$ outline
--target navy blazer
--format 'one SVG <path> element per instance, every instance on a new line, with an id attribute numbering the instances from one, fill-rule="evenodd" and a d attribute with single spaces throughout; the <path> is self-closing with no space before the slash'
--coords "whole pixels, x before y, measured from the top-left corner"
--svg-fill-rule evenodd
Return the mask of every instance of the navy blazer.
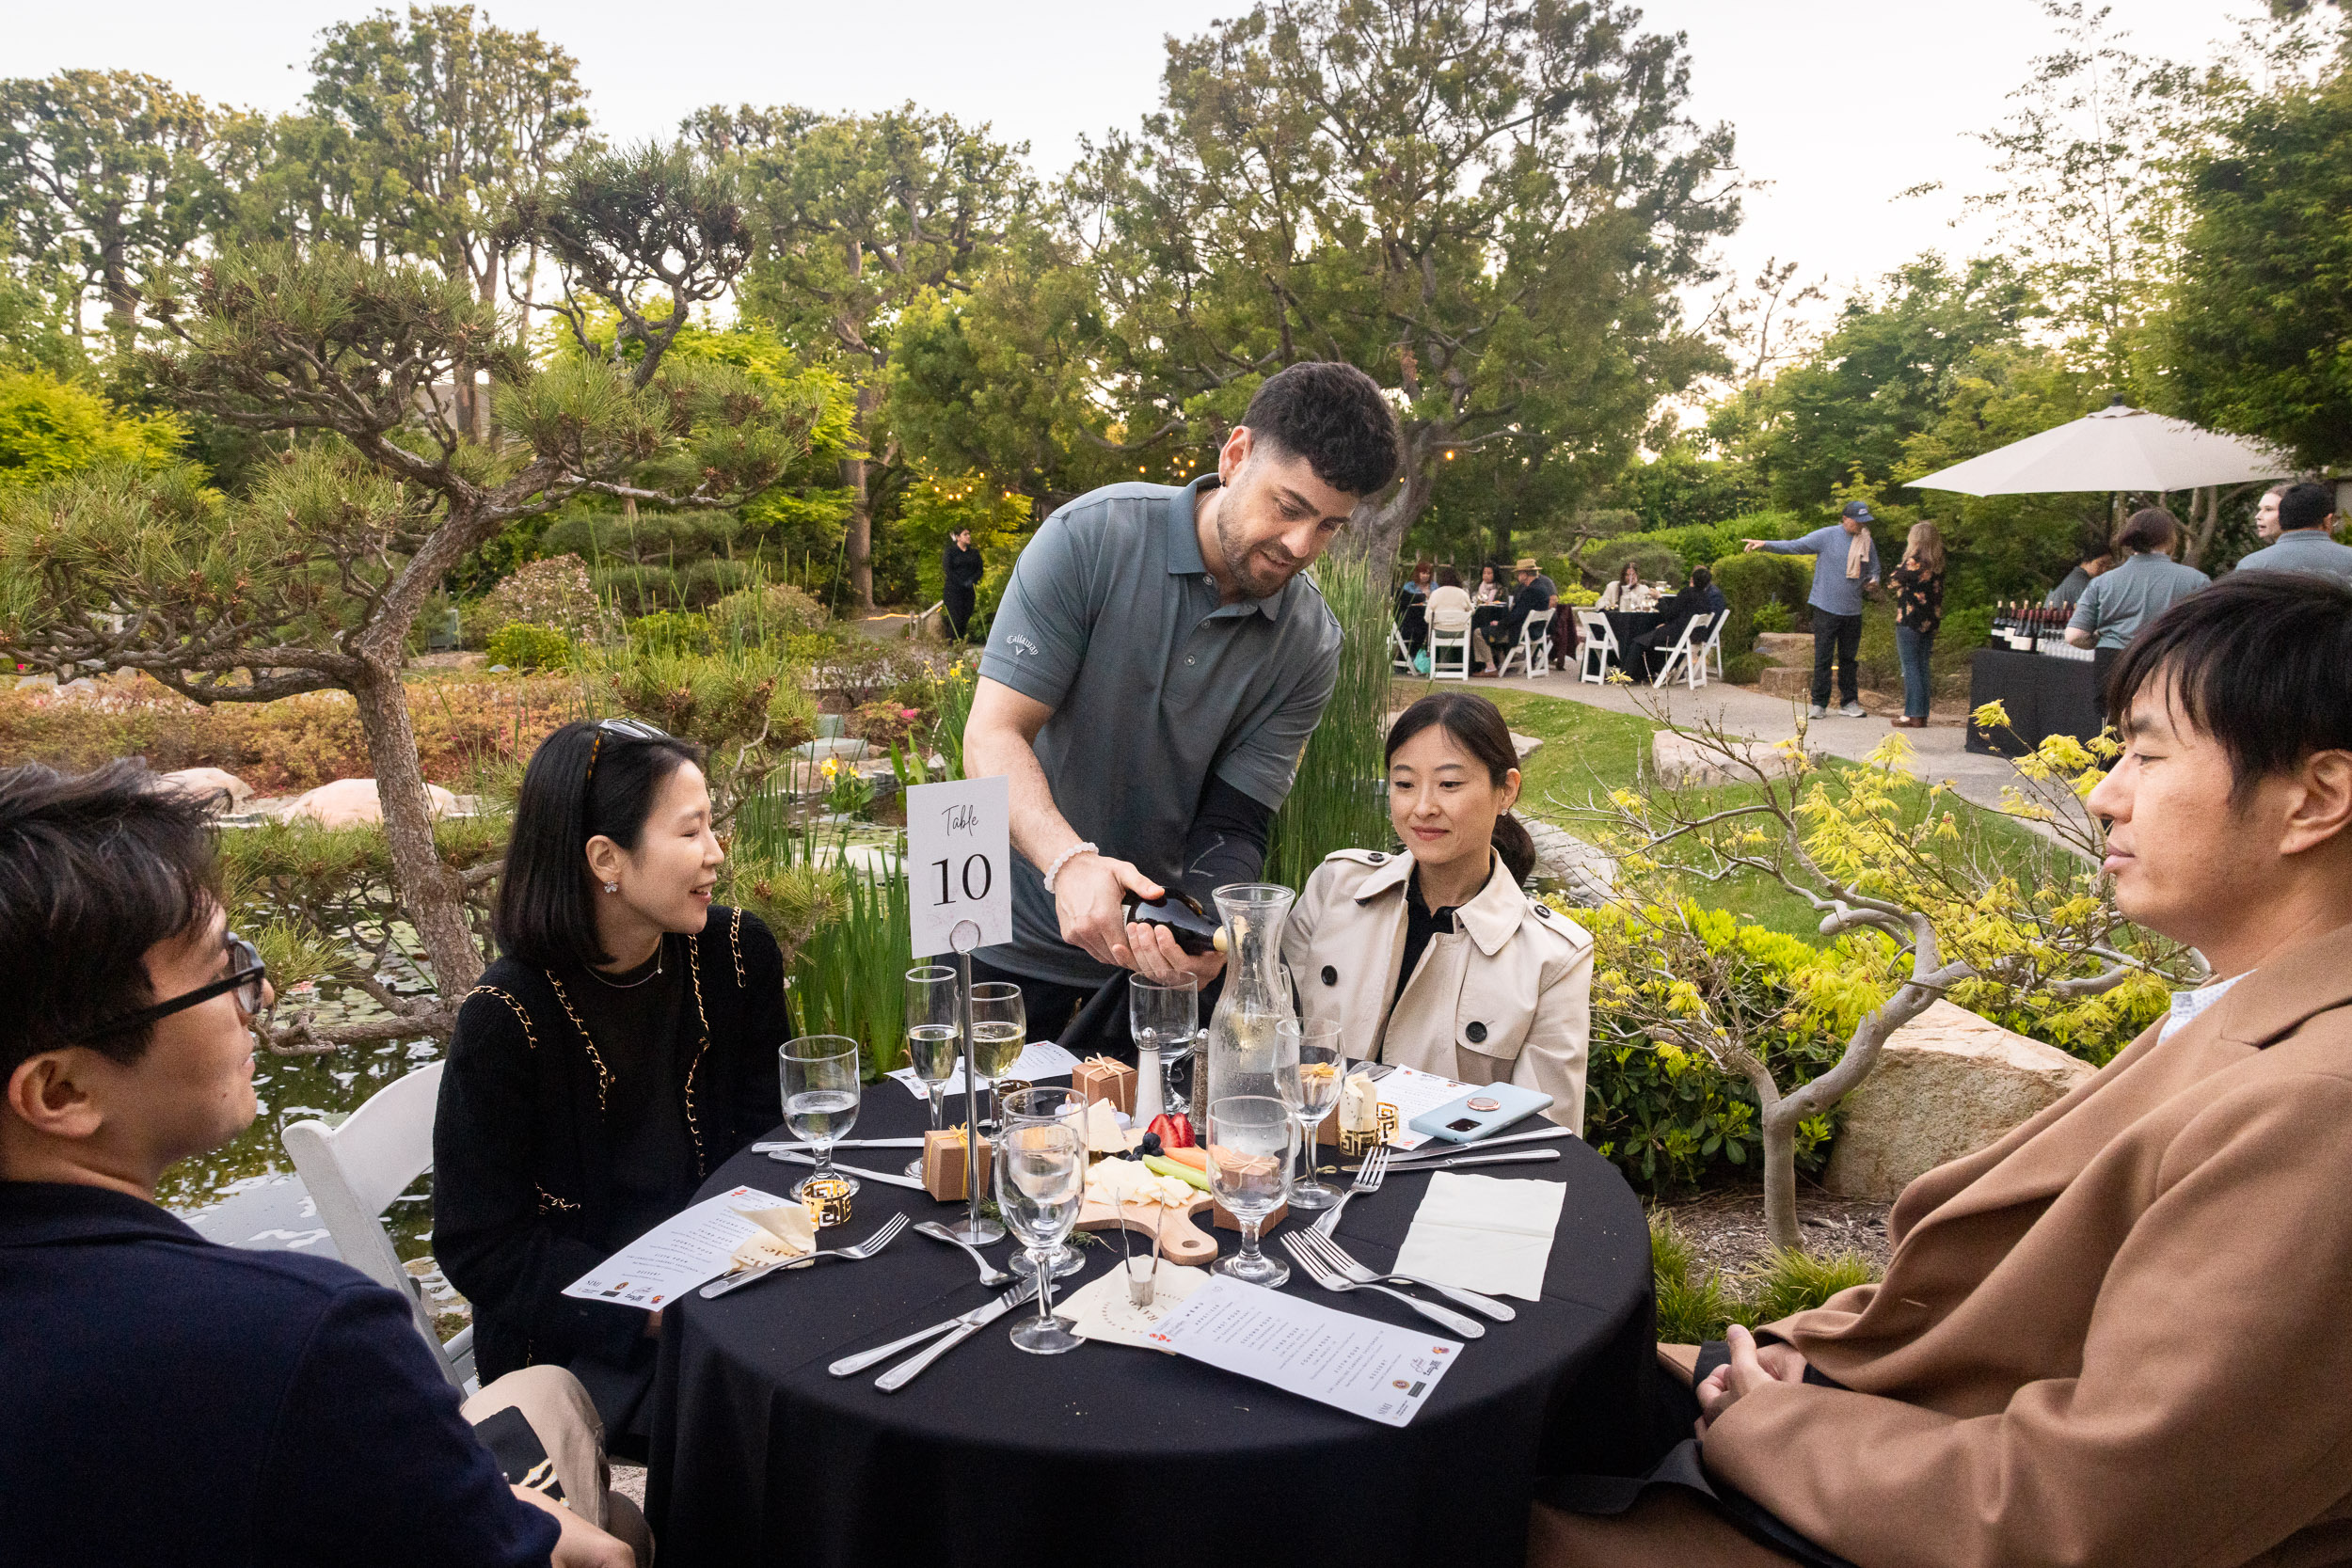
<path id="1" fill-rule="evenodd" d="M 559 1532 L 552 1517 L 514 1497 L 498 1465 L 459 1415 L 459 1401 L 399 1297 L 340 1262 L 295 1253 L 239 1251 L 210 1243 L 156 1205 L 107 1188 L 0 1181 L 0 1557 L 18 1568 L 158 1565 L 548 1564 Z"/>

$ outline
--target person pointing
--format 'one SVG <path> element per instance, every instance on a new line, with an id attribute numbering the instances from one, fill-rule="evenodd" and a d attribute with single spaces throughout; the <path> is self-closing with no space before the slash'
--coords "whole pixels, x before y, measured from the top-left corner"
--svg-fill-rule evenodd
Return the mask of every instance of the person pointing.
<path id="1" fill-rule="evenodd" d="M 1128 894 L 1152 901 L 1174 887 L 1205 903 L 1211 889 L 1259 875 L 1271 825 L 1336 679 L 1342 632 L 1304 569 L 1327 549 L 1359 502 L 1395 478 L 1401 444 L 1394 415 L 1373 379 L 1345 363 L 1294 364 L 1263 382 L 1218 452 L 1216 471 L 1182 487 L 1122 482 L 1084 495 L 1049 516 L 1017 561 L 989 634 L 963 744 L 967 774 L 1009 779 L 1013 940 L 976 955 L 975 976 L 1022 985 L 1035 1037 L 1052 1038 L 1078 1007 L 1124 969 L 1210 981 L 1222 959 L 1184 955 L 1166 930 L 1125 924 L 1121 907 Z"/>

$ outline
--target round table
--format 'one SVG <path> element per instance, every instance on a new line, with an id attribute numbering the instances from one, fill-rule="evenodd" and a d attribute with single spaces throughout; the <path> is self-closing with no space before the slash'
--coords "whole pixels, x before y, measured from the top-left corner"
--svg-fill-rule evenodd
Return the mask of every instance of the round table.
<path id="1" fill-rule="evenodd" d="M 1488 1323 L 1409 1427 L 1392 1429 L 1177 1356 L 1098 1343 L 1057 1357 L 1028 1356 L 1009 1343 L 1009 1316 L 987 1326 L 895 1395 L 872 1386 L 894 1359 L 846 1379 L 828 1376 L 827 1363 L 978 1307 L 991 1298 L 965 1253 L 909 1230 L 876 1259 L 794 1270 L 712 1301 L 691 1294 L 666 1308 L 654 1413 L 648 1508 L 666 1562 L 858 1565 L 1057 1564 L 1181 1553 L 1224 1562 L 1518 1566 L 1534 1478 L 1553 1473 L 1637 1470 L 1656 1455 L 1636 1450 L 1641 1402 L 1653 1362 L 1650 1252 L 1641 1203 L 1614 1168 L 1578 1140 L 1559 1140 L 1557 1164 L 1497 1167 L 1492 1175 L 1561 1180 L 1568 1189 L 1540 1302 L 1515 1302 L 1517 1322 Z M 1338 1238 L 1361 1262 L 1389 1265 L 1431 1178 L 1399 1174 L 1347 1207 Z M 824 1243 L 849 1244 L 900 1210 L 925 1219 L 961 1212 L 914 1190 L 866 1182 L 851 1223 Z M 854 1136 L 909 1135 L 925 1125 L 925 1108 L 895 1082 L 869 1085 Z M 701 1196 L 745 1183 L 779 1195 L 806 1169 L 744 1152 L 713 1176 Z M 1375 1292 L 1327 1295 L 1295 1272 L 1290 1288 L 1342 1310 L 1415 1326 L 1423 1321 Z M 1057 1290 L 1072 1290 L 1110 1267 L 1120 1249 L 1110 1235 Z M 908 1150 L 844 1150 L 841 1163 L 897 1172 Z"/>
<path id="2" fill-rule="evenodd" d="M 1621 650 L 1616 662 L 1630 673 L 1647 676 L 1638 668 L 1639 638 L 1662 625 L 1665 618 L 1662 612 L 1609 610 L 1604 613 Z"/>

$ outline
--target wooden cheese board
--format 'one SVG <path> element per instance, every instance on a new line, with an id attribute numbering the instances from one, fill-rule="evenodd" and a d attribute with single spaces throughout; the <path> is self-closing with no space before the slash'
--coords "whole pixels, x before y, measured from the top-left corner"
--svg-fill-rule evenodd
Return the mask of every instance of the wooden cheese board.
<path id="1" fill-rule="evenodd" d="M 1149 1239 L 1157 1227 L 1160 1255 L 1176 1264 L 1200 1266 L 1215 1260 L 1218 1248 L 1214 1237 L 1193 1223 L 1192 1217 L 1213 1208 L 1213 1196 L 1200 1191 L 1182 1208 L 1150 1203 L 1107 1204 L 1090 1200 L 1083 1203 L 1075 1227 L 1079 1230 L 1101 1231 L 1122 1228 Z"/>

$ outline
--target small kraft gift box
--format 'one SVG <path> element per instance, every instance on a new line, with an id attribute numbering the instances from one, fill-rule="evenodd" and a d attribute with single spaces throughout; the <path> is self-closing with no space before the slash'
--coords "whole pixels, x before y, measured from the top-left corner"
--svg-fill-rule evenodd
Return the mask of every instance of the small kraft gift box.
<path id="1" fill-rule="evenodd" d="M 945 1130 L 926 1132 L 923 1148 L 923 1185 L 928 1194 L 937 1200 L 950 1202 L 967 1199 L 965 1129 L 961 1125 Z M 977 1161 L 984 1192 L 987 1186 L 993 1151 L 990 1141 L 984 1135 L 978 1139 Z"/>
<path id="2" fill-rule="evenodd" d="M 1099 1054 L 1079 1063 L 1073 1072 L 1073 1087 L 1086 1101 L 1105 1101 L 1121 1114 L 1133 1114 L 1137 1078 L 1136 1068 Z"/>

